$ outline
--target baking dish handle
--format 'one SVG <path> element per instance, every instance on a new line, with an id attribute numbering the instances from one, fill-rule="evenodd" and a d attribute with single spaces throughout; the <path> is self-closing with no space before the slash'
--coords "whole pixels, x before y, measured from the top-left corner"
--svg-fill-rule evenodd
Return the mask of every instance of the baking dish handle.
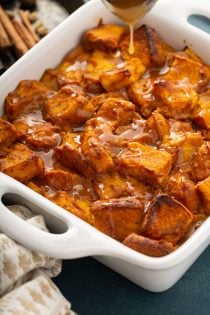
<path id="1" fill-rule="evenodd" d="M 53 203 L 15 180 L 0 172 L 0 231 L 29 248 L 42 253 L 48 256 L 63 259 L 76 258 L 94 255 L 98 255 L 109 254 L 110 250 L 110 244 L 103 239 L 103 248 L 101 245 L 100 233 L 99 232 L 97 238 L 92 227 Z M 45 217 L 47 223 L 52 221 L 52 217 L 63 222 L 63 226 L 66 226 L 66 232 L 58 234 L 50 233 L 41 230 L 32 225 L 28 222 L 23 220 L 8 209 L 4 204 L 2 199 L 9 194 L 11 196 L 22 196 L 24 200 L 27 200 L 28 208 L 34 208 L 39 209 L 37 212 Z M 18 197 L 13 197 L 17 204 Z"/>

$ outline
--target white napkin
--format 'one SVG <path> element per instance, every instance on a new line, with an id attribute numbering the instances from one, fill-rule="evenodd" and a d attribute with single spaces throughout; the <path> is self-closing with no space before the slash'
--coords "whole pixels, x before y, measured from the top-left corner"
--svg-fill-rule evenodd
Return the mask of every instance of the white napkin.
<path id="1" fill-rule="evenodd" d="M 21 245 L 4 234 L 0 232 L 0 315 L 59 315 L 76 314 L 71 309 L 71 305 L 65 298 L 50 278 L 58 275 L 61 271 L 61 261 L 57 259 L 47 257 L 42 254 L 34 252 Z M 22 206 L 16 205 L 9 207 L 11 211 L 29 223 L 43 230 L 48 231 L 43 218 L 41 215 L 33 216 L 32 211 Z"/>

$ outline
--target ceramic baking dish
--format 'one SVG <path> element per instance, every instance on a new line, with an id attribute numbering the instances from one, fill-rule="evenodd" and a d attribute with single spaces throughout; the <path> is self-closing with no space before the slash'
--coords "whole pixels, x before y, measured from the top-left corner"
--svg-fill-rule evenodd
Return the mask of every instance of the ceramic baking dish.
<path id="1" fill-rule="evenodd" d="M 81 220 L 20 183 L 1 173 L 0 174 L 0 229 L 11 237 L 34 250 L 42 252 L 50 256 L 66 259 L 77 258 L 87 256 L 94 256 L 100 261 L 145 289 L 155 292 L 160 292 L 168 289 L 180 278 L 209 244 L 210 238 L 210 218 L 206 220 L 200 228 L 179 248 L 168 256 L 157 258 L 148 257 L 132 250 L 97 230 Z M 84 31 L 95 26 L 102 17 L 104 22 L 119 23 L 119 20 L 108 12 L 99 0 L 92 0 L 74 13 L 23 57 L 4 74 L 0 78 L 0 115 L 3 114 L 3 105 L 5 96 L 14 89 L 19 81 L 25 79 L 39 79 L 45 69 L 56 66 L 67 52 L 78 44 Z M 188 16 L 192 14 L 199 14 L 210 17 L 210 0 L 199 1 L 195 0 L 160 0 L 143 21 L 156 29 L 164 40 L 177 49 L 181 49 L 186 45 L 190 46 L 197 53 L 209 64 L 210 42 L 208 34 L 187 23 Z M 18 203 L 28 206 L 35 212 L 43 215 L 52 233 L 46 233 L 30 225 L 10 212 L 3 204 L 13 204 Z"/>

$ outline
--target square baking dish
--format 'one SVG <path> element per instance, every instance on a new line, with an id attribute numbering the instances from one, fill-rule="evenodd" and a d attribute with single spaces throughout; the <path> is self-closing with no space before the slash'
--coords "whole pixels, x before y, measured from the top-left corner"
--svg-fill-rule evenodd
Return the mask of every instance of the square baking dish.
<path id="1" fill-rule="evenodd" d="M 97 230 L 85 222 L 46 199 L 22 184 L 0 172 L 0 230 L 31 249 L 38 251 L 50 256 L 66 259 L 93 256 L 103 263 L 145 289 L 155 292 L 165 291 L 175 284 L 209 244 L 210 238 L 210 217 L 202 225 L 185 243 L 174 252 L 164 257 L 154 258 L 143 255 L 125 246 Z M 82 34 L 87 30 L 96 26 L 101 17 L 105 23 L 121 23 L 117 18 L 108 12 L 99 0 L 91 0 L 75 12 L 10 68 L 5 74 L 0 77 L 0 115 L 3 115 L 3 106 L 6 95 L 16 87 L 19 81 L 26 79 L 39 79 L 45 69 L 55 67 L 61 60 L 67 52 L 79 44 Z M 209 34 L 189 24 L 187 18 L 192 14 L 199 14 L 210 18 L 210 11 L 209 0 L 203 0 L 199 3 L 195 0 L 179 0 L 175 2 L 171 0 L 160 0 L 142 22 L 147 24 L 156 29 L 162 38 L 176 49 L 183 49 L 186 45 L 192 48 L 206 63 L 210 64 L 210 41 Z M 53 233 L 46 233 L 30 225 L 10 212 L 5 204 L 21 203 L 45 217 L 48 226 Z"/>

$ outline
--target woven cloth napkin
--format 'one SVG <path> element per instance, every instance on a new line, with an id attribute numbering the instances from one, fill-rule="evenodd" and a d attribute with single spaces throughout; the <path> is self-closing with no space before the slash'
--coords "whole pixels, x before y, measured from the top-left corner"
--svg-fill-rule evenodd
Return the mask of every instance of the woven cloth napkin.
<path id="1" fill-rule="evenodd" d="M 0 315 L 60 315 L 75 314 L 71 309 L 71 305 L 62 294 L 52 281 L 51 278 L 57 276 L 61 271 L 61 261 L 57 259 L 47 257 L 40 253 L 33 252 L 10 238 L 4 234 L 0 232 Z M 32 212 L 23 206 L 16 205 L 9 207 L 11 211 L 29 223 L 43 230 L 48 231 L 43 218 L 41 215 L 34 216 Z"/>

